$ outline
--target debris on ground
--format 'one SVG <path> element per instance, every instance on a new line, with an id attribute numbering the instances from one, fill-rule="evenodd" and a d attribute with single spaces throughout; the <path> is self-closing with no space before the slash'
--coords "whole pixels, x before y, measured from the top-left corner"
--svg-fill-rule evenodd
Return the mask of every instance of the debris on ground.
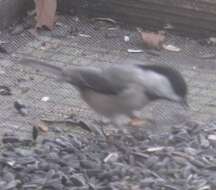
<path id="1" fill-rule="evenodd" d="M 23 116 L 25 116 L 29 113 L 28 112 L 26 105 L 21 102 L 20 100 L 16 100 L 14 103 L 14 107 L 18 112 L 20 114 Z"/>
<path id="2" fill-rule="evenodd" d="M 145 52 L 143 50 L 139 49 L 128 49 L 128 51 L 127 49 L 128 53 L 140 53 Z"/>
<path id="3" fill-rule="evenodd" d="M 45 123 L 43 124 L 47 126 L 48 125 L 52 125 L 57 124 L 59 125 L 64 124 L 69 127 L 80 127 L 80 128 L 89 132 L 93 132 L 95 133 L 97 132 L 93 126 L 93 128 L 89 125 L 83 121 L 79 120 L 75 119 L 77 118 L 71 119 L 67 118 L 69 119 L 59 120 L 55 120 L 45 119 L 41 119 L 41 122 Z"/>
<path id="4" fill-rule="evenodd" d="M 167 44 L 163 44 L 162 47 L 167 50 L 170 51 L 174 52 L 178 52 L 182 50 L 180 48 L 170 44 L 166 45 Z"/>
<path id="5" fill-rule="evenodd" d="M 124 37 L 124 41 L 127 42 L 131 41 L 130 40 L 130 37 L 125 35 Z"/>
<path id="6" fill-rule="evenodd" d="M 45 96 L 41 98 L 41 101 L 46 102 L 50 100 L 50 97 L 46 96 Z"/>
<path id="7" fill-rule="evenodd" d="M 49 129 L 48 128 L 48 127 L 45 122 L 41 121 L 36 125 L 33 126 L 37 127 L 41 132 L 46 133 L 47 133 Z"/>
<path id="8" fill-rule="evenodd" d="M 119 156 L 120 155 L 116 152 L 112 152 L 114 153 L 110 153 L 107 155 L 108 156 L 104 158 L 104 162 L 106 163 L 107 162 L 116 162 L 118 160 Z"/>
<path id="9" fill-rule="evenodd" d="M 2 85 L 0 85 L 0 95 L 7 96 L 12 95 L 11 90 L 9 87 Z"/>
<path id="10" fill-rule="evenodd" d="M 76 134 L 60 134 L 55 137 L 46 137 L 39 143 L 35 146 L 27 143 L 25 147 L 19 142 L 23 141 L 14 135 L 5 135 L 3 141 L 4 145 L 0 159 L 0 165 L 1 171 L 0 176 L 1 180 L 0 187 L 11 186 L 13 181 L 13 188 L 22 189 L 36 189 L 76 190 L 80 189 L 93 190 L 129 190 L 133 189 L 140 190 L 146 189 L 150 190 L 169 189 L 177 190 L 188 189 L 207 189 L 211 190 L 216 188 L 215 178 L 216 156 L 215 148 L 216 142 L 206 139 L 210 144 L 205 147 L 201 147 L 199 134 L 206 136 L 211 135 L 216 128 L 216 122 L 206 123 L 207 124 L 189 123 L 180 126 L 176 126 L 169 132 L 162 134 L 148 134 L 146 129 L 139 129 L 133 130 L 130 134 L 126 134 L 119 132 L 112 134 L 112 141 L 107 141 L 104 137 L 98 136 L 80 136 Z"/>
<path id="11" fill-rule="evenodd" d="M 94 21 L 100 21 L 107 22 L 113 24 L 117 24 L 117 23 L 114 19 L 103 17 L 99 17 L 91 19 Z"/>
<path id="12" fill-rule="evenodd" d="M 208 44 L 211 45 L 216 45 L 216 37 L 209 37 L 207 41 Z"/>
<path id="13" fill-rule="evenodd" d="M 99 17 L 97 18 L 90 19 L 93 21 L 94 25 L 94 29 L 97 30 L 105 29 L 108 30 L 116 30 L 117 28 L 117 23 L 114 19 L 108 18 Z"/>
<path id="14" fill-rule="evenodd" d="M 216 59 L 216 54 L 214 53 L 207 53 L 205 54 L 199 55 L 199 58 L 206 59 Z"/>
<path id="15" fill-rule="evenodd" d="M 137 30 L 140 34 L 142 38 L 144 45 L 149 48 L 160 49 L 161 49 L 163 44 L 165 40 L 165 35 L 161 32 L 156 33 L 152 32 L 145 32 L 143 31 L 139 28 L 137 28 Z"/>
<path id="16" fill-rule="evenodd" d="M 80 38 L 81 37 L 88 38 L 92 37 L 90 35 L 86 34 L 79 33 Z"/>
<path id="17" fill-rule="evenodd" d="M 174 27 L 172 24 L 168 23 L 163 27 L 163 28 L 167 30 L 171 30 L 175 28 Z"/>

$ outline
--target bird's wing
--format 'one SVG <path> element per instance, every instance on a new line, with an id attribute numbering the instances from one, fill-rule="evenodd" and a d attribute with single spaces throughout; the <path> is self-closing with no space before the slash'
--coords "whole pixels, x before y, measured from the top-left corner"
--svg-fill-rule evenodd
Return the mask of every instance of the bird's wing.
<path id="1" fill-rule="evenodd" d="M 101 93 L 109 95 L 116 95 L 122 92 L 125 88 L 125 86 L 116 81 L 111 79 L 108 77 L 104 76 L 104 75 L 103 71 L 99 70 L 84 69 L 80 69 L 79 72 L 79 77 L 76 77 L 76 84 L 73 85 L 75 85 L 81 89 L 90 89 L 95 91 Z M 71 83 L 73 83 L 72 80 Z"/>

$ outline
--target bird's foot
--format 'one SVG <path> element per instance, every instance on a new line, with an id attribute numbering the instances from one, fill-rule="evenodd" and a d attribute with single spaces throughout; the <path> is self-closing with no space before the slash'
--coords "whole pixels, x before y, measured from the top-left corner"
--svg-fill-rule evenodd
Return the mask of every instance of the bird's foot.
<path id="1" fill-rule="evenodd" d="M 146 122 L 142 119 L 137 117 L 133 117 L 133 119 L 132 117 L 128 124 L 129 126 L 136 127 L 140 127 L 144 125 L 145 123 Z"/>
<path id="2" fill-rule="evenodd" d="M 132 117 L 128 124 L 130 126 L 135 127 L 139 127 L 143 126 L 147 123 L 149 123 L 153 124 L 155 122 L 153 120 L 149 119 L 142 119 L 138 117 Z"/>

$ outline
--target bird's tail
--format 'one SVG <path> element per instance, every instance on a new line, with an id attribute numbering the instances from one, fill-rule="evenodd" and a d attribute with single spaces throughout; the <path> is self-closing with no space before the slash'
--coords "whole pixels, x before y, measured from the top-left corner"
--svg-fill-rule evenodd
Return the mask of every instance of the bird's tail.
<path id="1" fill-rule="evenodd" d="M 26 58 L 24 58 L 22 59 L 17 63 L 25 66 L 29 66 L 33 68 L 47 72 L 54 75 L 58 77 L 62 76 L 63 72 L 63 70 L 59 67 L 52 65 L 49 64 L 44 62 L 32 59 Z"/>

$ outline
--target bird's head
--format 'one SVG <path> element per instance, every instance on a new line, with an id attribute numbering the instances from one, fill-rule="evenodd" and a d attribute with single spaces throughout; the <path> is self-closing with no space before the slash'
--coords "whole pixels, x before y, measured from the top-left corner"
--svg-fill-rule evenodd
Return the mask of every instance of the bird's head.
<path id="1" fill-rule="evenodd" d="M 147 87 L 146 94 L 150 100 L 165 99 L 174 102 L 180 103 L 183 107 L 188 107 L 187 98 L 188 88 L 187 90 L 187 85 L 181 73 L 175 69 L 172 68 L 167 66 L 155 65 L 136 65 L 144 72 L 143 77 L 143 81 L 145 81 L 145 86 Z"/>

